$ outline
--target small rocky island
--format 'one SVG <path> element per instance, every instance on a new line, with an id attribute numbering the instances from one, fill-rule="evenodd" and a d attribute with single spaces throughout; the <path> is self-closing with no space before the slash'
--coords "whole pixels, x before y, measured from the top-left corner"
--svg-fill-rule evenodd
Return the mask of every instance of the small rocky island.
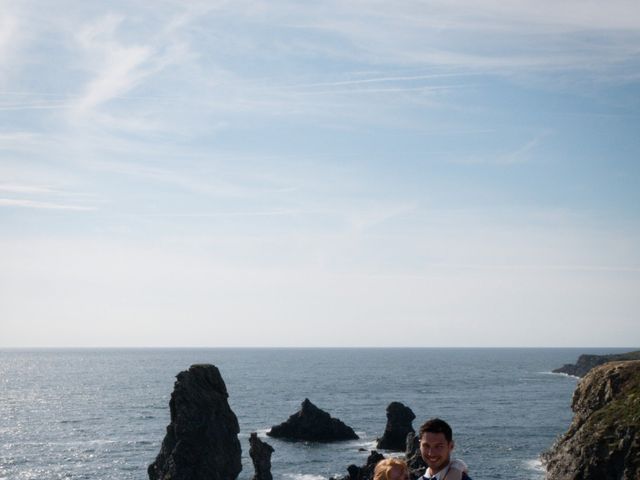
<path id="1" fill-rule="evenodd" d="M 353 440 L 359 438 L 353 429 L 338 419 L 332 417 L 326 412 L 317 407 L 307 398 L 302 402 L 301 409 L 290 417 L 284 422 L 271 428 L 267 435 L 276 438 L 282 438 L 292 440 L 298 440 L 320 442 L 329 442 L 347 440 Z"/>

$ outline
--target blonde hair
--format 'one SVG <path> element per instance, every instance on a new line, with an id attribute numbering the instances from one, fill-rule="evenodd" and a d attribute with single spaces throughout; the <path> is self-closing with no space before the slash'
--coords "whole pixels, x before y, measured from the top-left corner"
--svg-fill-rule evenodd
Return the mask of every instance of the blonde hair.
<path id="1" fill-rule="evenodd" d="M 397 458 L 388 458 L 382 460 L 377 463 L 375 467 L 373 480 L 390 480 L 390 474 L 393 468 L 400 468 L 403 477 L 408 476 L 408 466 L 404 461 Z"/>

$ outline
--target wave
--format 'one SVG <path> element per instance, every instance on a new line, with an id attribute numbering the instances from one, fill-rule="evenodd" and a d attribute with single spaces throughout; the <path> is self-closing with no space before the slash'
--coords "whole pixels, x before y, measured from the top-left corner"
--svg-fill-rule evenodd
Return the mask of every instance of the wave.
<path id="1" fill-rule="evenodd" d="M 295 474 L 287 473 L 282 476 L 293 480 L 327 480 L 327 477 L 321 476 L 323 475 L 307 474 Z"/>
<path id="2" fill-rule="evenodd" d="M 537 372 L 540 374 L 549 375 L 562 376 L 570 378 L 578 379 L 579 381 L 580 377 L 573 375 L 568 374 L 563 372 L 543 371 L 541 372 Z"/>
<path id="3" fill-rule="evenodd" d="M 267 432 L 269 432 L 271 428 L 264 428 L 260 429 L 256 429 L 252 430 L 249 432 L 239 432 L 238 437 L 242 439 L 247 439 L 250 437 L 251 433 L 256 432 L 259 438 L 263 440 L 270 440 L 272 437 L 267 436 Z"/>
<path id="4" fill-rule="evenodd" d="M 544 472 L 545 470 L 544 466 L 539 458 L 536 459 L 528 460 L 527 459 L 524 463 L 527 469 L 530 470 L 538 472 Z"/>

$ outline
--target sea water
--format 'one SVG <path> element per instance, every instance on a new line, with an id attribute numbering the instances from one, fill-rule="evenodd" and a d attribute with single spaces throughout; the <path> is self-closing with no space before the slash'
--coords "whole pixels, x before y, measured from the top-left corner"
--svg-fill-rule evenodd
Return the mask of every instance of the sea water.
<path id="1" fill-rule="evenodd" d="M 623 351 L 614 349 L 139 349 L 0 350 L 0 479 L 80 479 L 145 480 L 147 467 L 158 453 L 169 419 L 169 400 L 176 374 L 195 363 L 212 363 L 220 369 L 229 393 L 229 402 L 240 423 L 244 465 L 239 479 L 248 480 L 253 474 L 247 439 L 254 430 L 273 447 L 272 472 L 276 480 L 320 480 L 345 475 L 348 464 L 363 464 L 385 427 L 387 404 L 399 400 L 415 412 L 414 428 L 430 417 L 439 416 L 453 425 L 457 456 L 466 461 L 474 479 L 543 479 L 539 457 L 569 425 L 572 417 L 570 402 L 577 379 L 549 373 L 552 369 L 576 360 L 580 353 L 609 353 Z M 295 413 L 306 398 L 355 429 L 361 440 L 325 444 L 283 441 L 266 437 L 267 430 Z"/>

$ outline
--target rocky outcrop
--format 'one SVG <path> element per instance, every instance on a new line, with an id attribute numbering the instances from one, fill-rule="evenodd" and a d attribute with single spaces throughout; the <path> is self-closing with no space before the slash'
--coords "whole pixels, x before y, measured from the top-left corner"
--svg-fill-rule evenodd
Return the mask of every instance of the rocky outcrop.
<path id="1" fill-rule="evenodd" d="M 227 389 L 218 369 L 212 365 L 192 365 L 189 370 L 178 373 L 169 404 L 170 410 L 170 421 L 159 453 L 155 461 L 148 468 L 149 480 L 235 480 L 241 470 L 241 447 L 238 439 L 239 427 L 237 419 L 229 405 Z"/>
<path id="2" fill-rule="evenodd" d="M 640 440 L 638 436 L 640 432 L 640 361 L 609 362 L 595 368 L 580 381 L 573 395 L 572 406 L 575 415 L 570 428 L 542 458 L 547 470 L 547 480 L 640 480 Z"/>
<path id="3" fill-rule="evenodd" d="M 294 414 L 290 416 L 288 420 L 278 426 L 273 426 L 267 434 L 272 437 L 306 441 L 327 442 L 356 439 L 359 438 L 352 428 L 315 406 L 309 399 L 305 399 L 302 403 L 300 410 Z"/>
<path id="4" fill-rule="evenodd" d="M 385 458 L 383 455 L 374 450 L 369 455 L 365 464 L 361 466 L 358 466 L 354 464 L 348 466 L 347 469 L 348 475 L 339 478 L 338 480 L 372 480 L 376 464 L 381 460 Z M 331 478 L 329 480 L 335 480 L 337 479 Z"/>
<path id="5" fill-rule="evenodd" d="M 407 434 L 406 444 L 405 458 L 410 471 L 410 477 L 413 479 L 420 478 L 425 472 L 427 466 L 422 458 L 419 446 L 419 438 L 414 432 Z"/>
<path id="6" fill-rule="evenodd" d="M 377 448 L 396 451 L 406 451 L 406 441 L 408 433 L 415 433 L 411 422 L 416 418 L 412 410 L 408 407 L 399 402 L 391 402 L 386 409 L 387 422 L 383 436 L 377 441 Z"/>
<path id="7" fill-rule="evenodd" d="M 255 474 L 252 480 L 272 480 L 271 467 L 271 456 L 274 451 L 273 447 L 267 443 L 259 439 L 256 432 L 252 432 L 249 440 L 250 448 L 249 453 L 254 466 Z"/>
<path id="8" fill-rule="evenodd" d="M 553 370 L 553 373 L 563 373 L 578 377 L 583 377 L 593 368 L 600 365 L 614 361 L 640 360 L 640 351 L 635 351 L 621 354 L 599 355 L 580 355 L 576 364 L 566 364 L 557 369 Z"/>

